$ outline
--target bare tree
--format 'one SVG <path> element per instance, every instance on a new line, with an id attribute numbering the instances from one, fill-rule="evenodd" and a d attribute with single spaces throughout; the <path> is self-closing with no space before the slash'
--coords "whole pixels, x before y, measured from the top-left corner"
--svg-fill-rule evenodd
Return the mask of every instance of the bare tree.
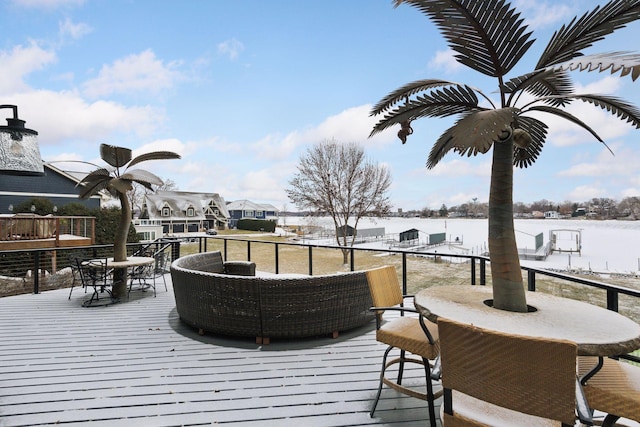
<path id="1" fill-rule="evenodd" d="M 157 186 L 154 191 L 150 190 L 141 184 L 134 182 L 132 184 L 132 189 L 127 194 L 133 212 L 141 212 L 144 201 L 146 195 L 158 191 L 174 191 L 178 190 L 178 187 L 174 180 L 168 179 L 164 179 L 162 185 Z"/>
<path id="2" fill-rule="evenodd" d="M 347 247 L 352 246 L 355 240 L 355 232 L 349 237 L 347 231 L 349 218 L 354 218 L 354 231 L 361 217 L 382 217 L 388 215 L 391 207 L 387 192 L 391 183 L 390 173 L 386 167 L 373 163 L 365 158 L 364 149 L 356 143 L 340 144 L 332 140 L 314 145 L 301 157 L 297 172 L 289 183 L 290 187 L 286 191 L 291 201 L 301 210 L 309 210 L 330 215 L 334 221 L 337 244 L 343 247 L 343 262 L 347 264 L 349 251 Z"/>
<path id="3" fill-rule="evenodd" d="M 636 219 L 640 218 L 640 197 L 627 197 L 620 202 L 618 206 L 618 210 L 620 211 L 622 215 L 631 218 Z"/>

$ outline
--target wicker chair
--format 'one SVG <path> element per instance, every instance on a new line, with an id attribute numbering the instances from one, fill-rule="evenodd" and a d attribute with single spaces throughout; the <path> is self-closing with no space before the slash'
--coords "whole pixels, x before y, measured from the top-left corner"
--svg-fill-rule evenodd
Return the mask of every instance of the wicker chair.
<path id="1" fill-rule="evenodd" d="M 378 391 L 369 416 L 373 417 L 384 384 L 402 393 L 427 401 L 431 426 L 436 426 L 435 405 L 434 400 L 441 394 L 435 394 L 431 380 L 431 368 L 430 361 L 438 357 L 438 334 L 437 325 L 425 320 L 423 316 L 404 316 L 405 313 L 418 313 L 415 309 L 402 306 L 407 295 L 403 297 L 395 268 L 391 266 L 380 267 L 366 272 L 374 307 L 370 310 L 376 311 L 376 340 L 388 345 L 383 357 Z M 426 393 L 402 385 L 404 366 L 406 362 L 419 364 L 424 366 L 426 385 Z M 400 311 L 401 316 L 388 322 L 383 322 L 382 314 L 388 310 Z M 399 364 L 397 381 L 386 377 L 386 372 L 389 367 L 395 364 Z M 388 354 L 395 348 L 400 349 L 400 355 L 387 362 Z M 408 352 L 418 357 L 407 357 Z"/>
<path id="2" fill-rule="evenodd" d="M 607 413 L 602 425 L 606 427 L 614 425 L 617 420 L 622 417 L 640 422 L 640 368 L 624 362 L 604 357 L 601 369 L 583 385 L 584 391 L 591 408 Z M 598 363 L 598 359 L 594 357 L 580 356 L 578 360 L 579 373 L 581 377 Z"/>
<path id="3" fill-rule="evenodd" d="M 443 426 L 540 426 L 553 425 L 574 426 L 576 419 L 576 408 L 580 407 L 581 421 L 591 425 L 590 412 L 584 405 L 584 400 L 576 374 L 577 345 L 569 341 L 506 334 L 452 321 L 444 318 L 438 318 L 440 344 L 440 359 L 444 401 L 441 413 Z"/>

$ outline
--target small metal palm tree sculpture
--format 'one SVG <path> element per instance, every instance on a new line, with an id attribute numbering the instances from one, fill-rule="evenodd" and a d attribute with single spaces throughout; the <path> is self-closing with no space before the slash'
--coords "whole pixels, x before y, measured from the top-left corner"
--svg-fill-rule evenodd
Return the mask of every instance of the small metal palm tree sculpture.
<path id="1" fill-rule="evenodd" d="M 590 126 L 563 108 L 575 100 L 589 103 L 640 129 L 640 109 L 618 98 L 604 95 L 575 93 L 568 71 L 609 71 L 622 77 L 630 74 L 634 82 L 640 73 L 640 55 L 620 52 L 585 56 L 582 51 L 629 23 L 640 18 L 640 0 L 612 0 L 564 26 L 555 32 L 531 73 L 505 80 L 506 75 L 517 65 L 534 42 L 519 13 L 504 0 L 394 0 L 395 7 L 405 3 L 418 9 L 436 24 L 460 63 L 478 72 L 497 79 L 499 106 L 480 90 L 461 83 L 435 79 L 420 80 L 408 84 L 392 92 L 375 105 L 370 114 L 382 117 L 372 130 L 373 135 L 397 124 L 402 127 L 398 135 L 403 143 L 412 132 L 411 122 L 417 118 L 459 116 L 457 123 L 442 134 L 432 147 L 426 166 L 433 169 L 450 149 L 462 155 L 485 154 L 493 147 L 489 207 L 489 246 L 493 286 L 494 306 L 504 310 L 524 312 L 527 308 L 521 269 L 517 250 L 513 219 L 513 167 L 527 167 L 535 162 L 545 144 L 547 125 L 529 113 L 546 113 L 564 118 L 587 130 L 600 142 L 605 143 Z M 479 96 L 486 102 L 480 104 Z"/>
<path id="2" fill-rule="evenodd" d="M 112 167 L 109 169 L 100 167 L 87 175 L 80 183 L 83 187 L 79 195 L 80 199 L 86 199 L 105 189 L 120 200 L 121 208 L 121 216 L 114 240 L 114 261 L 123 261 L 127 260 L 126 243 L 129 229 L 131 222 L 131 206 L 126 193 L 132 189 L 132 183 L 136 182 L 151 190 L 153 185 L 159 186 L 163 184 L 162 179 L 150 172 L 139 169 L 130 170 L 129 168 L 144 161 L 153 160 L 179 159 L 180 155 L 167 151 L 159 151 L 147 153 L 133 158 L 131 149 L 104 144 L 100 144 L 100 158 Z M 113 295 L 119 297 L 124 296 L 126 292 L 126 270 L 114 272 Z"/>

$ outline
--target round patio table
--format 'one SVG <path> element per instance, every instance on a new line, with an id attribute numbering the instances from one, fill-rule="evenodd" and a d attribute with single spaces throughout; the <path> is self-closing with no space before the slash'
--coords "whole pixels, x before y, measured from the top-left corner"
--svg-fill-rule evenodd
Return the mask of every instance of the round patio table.
<path id="1" fill-rule="evenodd" d="M 436 286 L 419 291 L 415 296 L 415 307 L 431 321 L 437 323 L 438 316 L 448 319 L 510 334 L 569 340 L 577 343 L 578 355 L 593 356 L 608 356 L 625 354 L 640 348 L 640 325 L 628 318 L 616 312 L 584 302 L 537 292 L 526 292 L 527 304 L 536 308 L 536 312 L 518 313 L 495 309 L 483 302 L 493 298 L 492 287 L 458 285 L 460 286 Z"/>
<path id="2" fill-rule="evenodd" d="M 106 258 L 106 266 L 102 263 L 105 259 L 93 259 L 84 261 L 83 264 L 99 267 L 103 267 L 107 269 L 126 269 L 139 266 L 154 264 L 155 258 L 151 257 L 131 256 L 123 261 L 114 261 L 114 257 Z M 112 292 L 107 289 L 106 290 L 109 295 L 109 299 L 98 299 L 93 297 L 83 303 L 83 307 L 94 307 L 111 305 L 120 302 L 119 298 L 113 296 Z M 94 296 L 98 291 L 94 290 Z"/>
<path id="3" fill-rule="evenodd" d="M 155 258 L 151 257 L 133 256 L 129 256 L 126 260 L 122 261 L 115 261 L 112 257 L 107 259 L 107 268 L 126 268 L 139 266 L 152 264 L 155 260 Z"/>

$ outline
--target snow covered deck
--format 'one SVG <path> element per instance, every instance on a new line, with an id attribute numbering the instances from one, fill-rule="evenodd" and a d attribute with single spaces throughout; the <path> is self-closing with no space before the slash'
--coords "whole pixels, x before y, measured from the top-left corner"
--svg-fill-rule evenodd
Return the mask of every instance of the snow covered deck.
<path id="1" fill-rule="evenodd" d="M 52 424 L 106 426 L 153 426 L 218 424 L 292 426 L 382 425 L 424 426 L 429 424 L 426 402 L 399 394 L 385 387 L 374 419 L 368 415 L 377 388 L 380 364 L 384 346 L 375 342 L 375 323 L 341 335 L 338 339 L 325 338 L 291 341 L 273 341 L 269 346 L 260 346 L 251 341 L 200 335 L 180 322 L 176 313 L 171 283 L 168 292 L 160 285 L 156 299 L 151 292 L 132 291 L 130 301 L 106 307 L 82 308 L 81 302 L 89 296 L 80 288 L 75 288 L 70 301 L 68 289 L 0 298 L 0 426 L 35 426 Z M 409 369 L 405 383 L 424 384 L 420 370 Z"/>

